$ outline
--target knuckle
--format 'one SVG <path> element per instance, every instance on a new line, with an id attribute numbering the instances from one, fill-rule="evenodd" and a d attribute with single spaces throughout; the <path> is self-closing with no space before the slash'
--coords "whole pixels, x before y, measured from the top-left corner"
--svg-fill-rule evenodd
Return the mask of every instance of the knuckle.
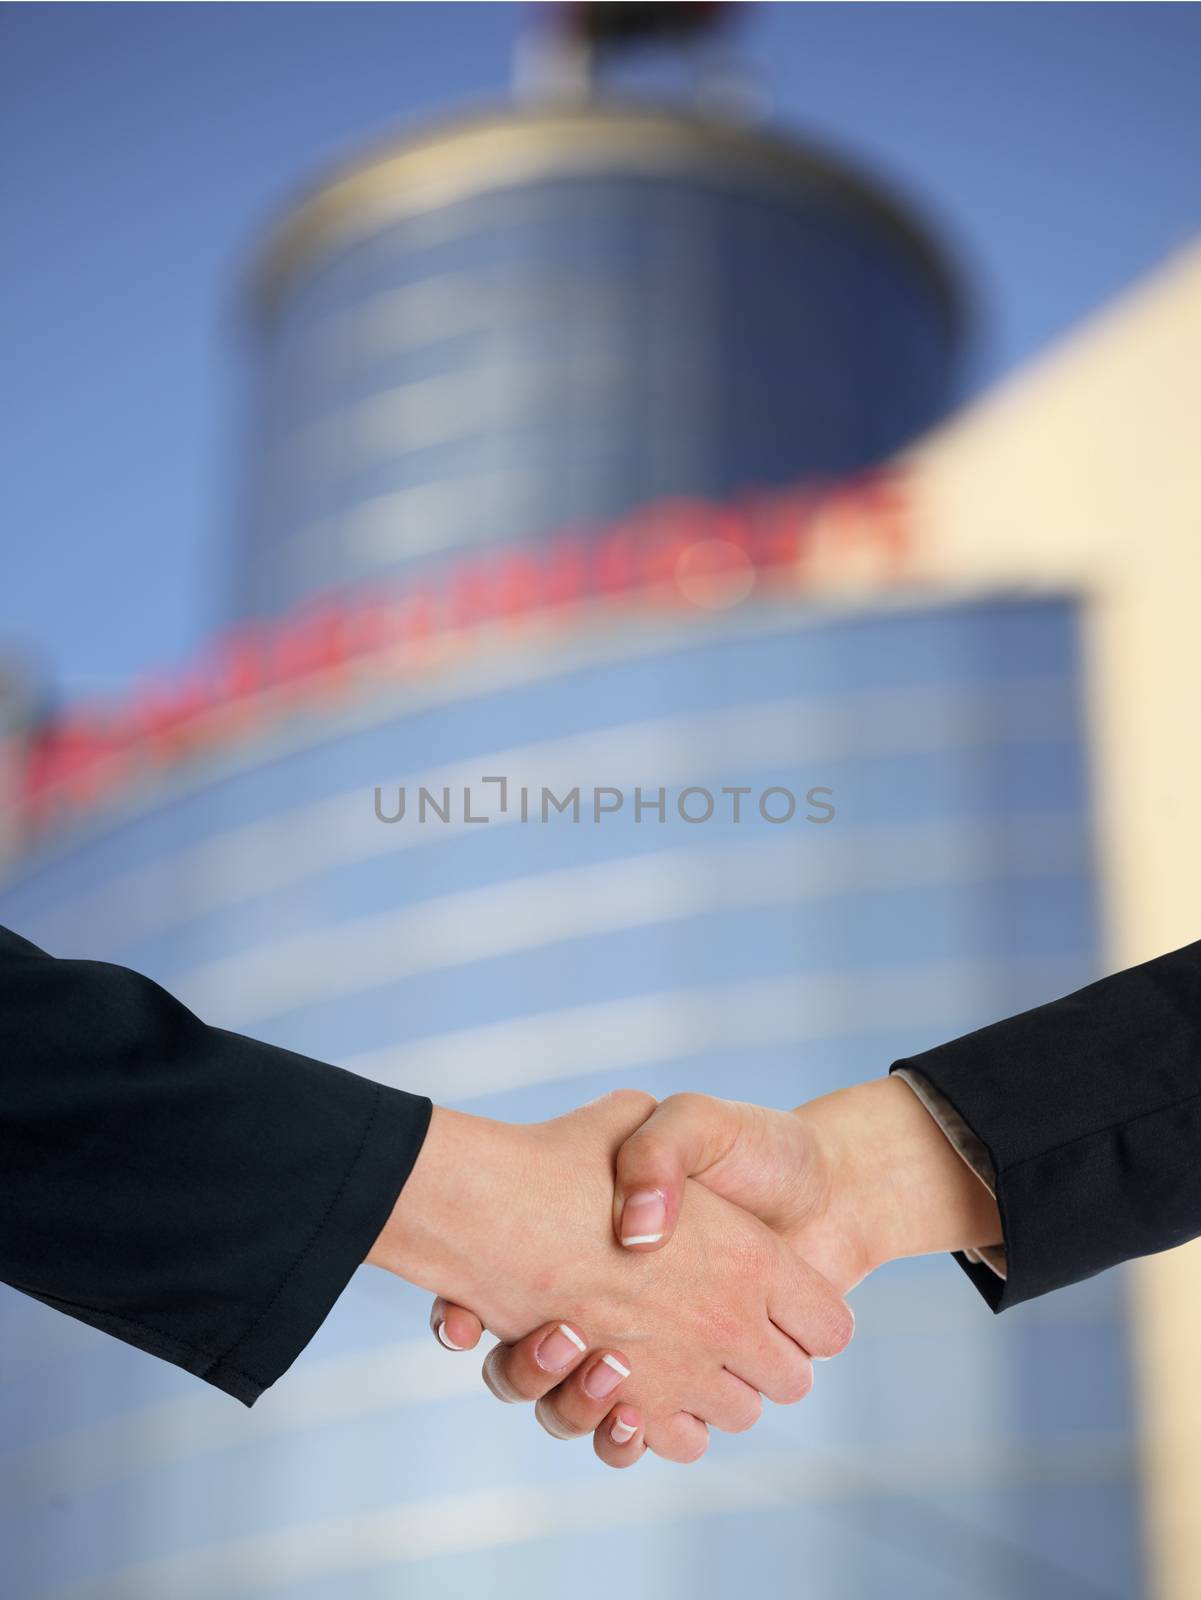
<path id="1" fill-rule="evenodd" d="M 712 1103 L 711 1097 L 695 1091 L 682 1091 L 670 1096 L 661 1103 L 663 1108 L 684 1116 L 703 1114 Z"/>
<path id="2" fill-rule="evenodd" d="M 644 1121 L 656 1107 L 657 1102 L 654 1096 L 643 1090 L 631 1088 L 624 1088 L 611 1091 L 607 1098 L 613 1109 L 627 1115 L 632 1119 L 640 1116 Z"/>
<path id="3" fill-rule="evenodd" d="M 731 1426 L 727 1431 L 734 1433 L 743 1433 L 753 1428 L 760 1419 L 762 1414 L 762 1398 L 756 1394 L 752 1399 L 747 1401 L 733 1416 Z"/>

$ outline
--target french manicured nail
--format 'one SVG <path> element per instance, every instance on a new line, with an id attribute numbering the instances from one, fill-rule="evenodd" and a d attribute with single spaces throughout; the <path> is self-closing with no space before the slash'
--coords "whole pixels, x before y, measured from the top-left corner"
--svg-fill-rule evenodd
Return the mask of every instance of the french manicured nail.
<path id="1" fill-rule="evenodd" d="M 580 1354 L 586 1351 L 587 1346 L 575 1331 L 565 1324 L 560 1324 L 541 1341 L 535 1352 L 535 1360 L 543 1370 L 551 1372 L 561 1371 Z"/>
<path id="2" fill-rule="evenodd" d="M 443 1347 L 451 1351 L 461 1351 L 466 1348 L 455 1343 L 451 1340 L 445 1331 L 445 1322 L 439 1321 L 436 1326 L 435 1330 L 436 1336 Z"/>
<path id="3" fill-rule="evenodd" d="M 619 1417 L 615 1417 L 609 1431 L 612 1442 L 617 1445 L 626 1445 L 634 1436 L 638 1430 L 637 1426 L 625 1422 Z"/>
<path id="4" fill-rule="evenodd" d="M 626 1367 L 614 1356 L 606 1354 L 592 1368 L 584 1378 L 583 1386 L 586 1393 L 594 1399 L 604 1399 L 611 1395 L 622 1381 L 630 1375 L 630 1369 Z"/>
<path id="5" fill-rule="evenodd" d="M 621 1242 L 623 1246 L 658 1242 L 662 1238 L 666 1225 L 666 1199 L 661 1191 L 637 1191 L 627 1197 L 623 1209 L 621 1223 Z"/>

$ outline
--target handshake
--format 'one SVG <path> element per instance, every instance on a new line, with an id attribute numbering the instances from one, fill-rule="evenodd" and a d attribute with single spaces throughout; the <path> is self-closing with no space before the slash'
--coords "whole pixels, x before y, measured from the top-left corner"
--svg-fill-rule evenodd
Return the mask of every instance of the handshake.
<path id="1" fill-rule="evenodd" d="M 519 1127 L 435 1107 L 424 1148 L 367 1260 L 437 1294 L 431 1321 L 440 1342 L 452 1350 L 472 1348 L 486 1327 L 502 1340 L 485 1360 L 484 1379 L 498 1399 L 535 1401 L 539 1423 L 557 1439 L 593 1433 L 595 1451 L 609 1466 L 630 1466 L 647 1450 L 680 1463 L 696 1460 L 707 1447 L 709 1426 L 736 1433 L 753 1426 L 765 1397 L 785 1405 L 802 1399 L 812 1385 L 812 1361 L 828 1359 L 847 1347 L 855 1322 L 843 1295 L 886 1260 L 949 1249 L 986 1249 L 1002 1239 L 995 1200 L 903 1079 L 896 1076 L 844 1089 L 788 1112 L 686 1093 L 659 1103 L 640 1091 L 617 1091 L 550 1122 Z"/>

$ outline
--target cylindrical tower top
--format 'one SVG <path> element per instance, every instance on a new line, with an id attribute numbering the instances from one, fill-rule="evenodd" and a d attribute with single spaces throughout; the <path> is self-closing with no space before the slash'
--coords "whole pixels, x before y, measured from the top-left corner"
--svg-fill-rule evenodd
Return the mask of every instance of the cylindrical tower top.
<path id="1" fill-rule="evenodd" d="M 957 318 L 958 294 L 946 260 L 927 232 L 883 189 L 827 152 L 748 122 L 715 118 L 665 106 L 594 102 L 509 106 L 441 123 L 384 144 L 334 171 L 294 206 L 270 234 L 256 264 L 251 287 L 256 311 L 268 317 L 295 279 L 314 267 L 326 251 L 359 241 L 389 225 L 501 189 L 523 187 L 539 181 L 628 173 L 649 178 L 684 177 L 722 187 L 742 187 L 790 199 L 817 199 L 873 223 L 926 277 L 950 322 Z"/>
<path id="2" fill-rule="evenodd" d="M 758 127 L 665 106 L 593 102 L 510 108 L 463 118 L 389 145 L 337 173 L 297 205 L 270 237 L 253 284 L 263 383 L 255 496 L 239 575 L 238 612 L 277 612 L 316 591 L 384 572 L 412 572 L 472 546 L 537 539 L 561 526 L 609 520 L 650 499 L 678 495 L 722 496 L 814 475 L 845 473 L 888 454 L 932 421 L 946 403 L 957 312 L 951 278 L 936 247 L 895 201 L 832 158 Z"/>

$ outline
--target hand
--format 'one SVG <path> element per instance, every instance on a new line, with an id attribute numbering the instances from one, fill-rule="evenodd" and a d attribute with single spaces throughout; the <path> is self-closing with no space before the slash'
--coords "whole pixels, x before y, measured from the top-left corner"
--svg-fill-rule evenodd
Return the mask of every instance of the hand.
<path id="1" fill-rule="evenodd" d="M 892 1077 L 834 1093 L 789 1112 L 686 1093 L 663 1102 L 625 1143 L 617 1157 L 613 1210 L 615 1235 L 632 1252 L 658 1251 L 674 1233 L 686 1176 L 760 1216 L 843 1294 L 883 1262 L 902 1256 L 999 1243 L 1001 1230 L 995 1199 L 961 1159 L 909 1087 Z M 530 1371 L 525 1341 L 509 1350 L 499 1347 L 488 1357 L 493 1377 L 554 1411 L 560 1391 Z M 472 1347 L 479 1338 L 479 1321 L 462 1306 L 437 1302 L 434 1325 L 462 1349 Z M 596 1452 L 615 1466 L 637 1460 L 638 1438 L 609 1437 L 610 1419 L 596 1416 Z M 573 1395 L 573 1413 L 583 1420 L 587 1412 Z M 624 1419 L 627 1426 L 638 1421 L 632 1410 Z"/>
<path id="2" fill-rule="evenodd" d="M 905 1256 L 998 1244 L 1002 1235 L 995 1198 L 957 1153 L 929 1113 L 902 1079 L 889 1077 L 835 1092 L 789 1112 L 686 1093 L 664 1101 L 626 1142 L 617 1156 L 614 1201 L 614 1232 L 628 1250 L 659 1250 L 675 1229 L 683 1183 L 688 1176 L 762 1219 L 844 1294 L 884 1262 Z"/>
<path id="3" fill-rule="evenodd" d="M 655 1102 L 634 1090 L 603 1098 L 551 1123 L 515 1127 L 437 1109 L 420 1158 L 368 1260 L 476 1310 L 483 1324 L 506 1340 L 565 1318 L 571 1326 L 587 1313 L 591 1339 L 636 1373 L 622 1388 L 642 1415 L 647 1446 L 675 1460 L 693 1460 L 707 1446 L 706 1422 L 730 1431 L 748 1427 L 760 1413 L 760 1393 L 785 1403 L 800 1398 L 812 1383 L 809 1356 L 835 1354 L 851 1335 L 851 1314 L 822 1278 L 795 1258 L 765 1225 L 697 1184 L 685 1181 L 677 1205 L 679 1227 L 671 1249 L 648 1255 L 619 1248 L 609 1226 L 614 1158 L 623 1141 L 642 1123 Z"/>

